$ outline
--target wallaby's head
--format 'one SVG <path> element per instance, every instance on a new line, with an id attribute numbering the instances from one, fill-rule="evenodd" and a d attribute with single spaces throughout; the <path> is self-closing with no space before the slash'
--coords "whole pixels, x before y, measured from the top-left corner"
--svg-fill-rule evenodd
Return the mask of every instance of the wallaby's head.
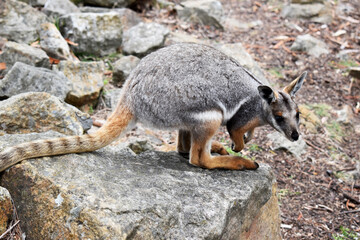
<path id="1" fill-rule="evenodd" d="M 278 131 L 282 133 L 291 141 L 297 141 L 299 137 L 299 117 L 300 113 L 297 105 L 294 100 L 294 97 L 296 93 L 301 87 L 308 72 L 304 72 L 281 91 L 275 91 L 267 86 L 259 86 L 258 89 L 263 101 L 264 118 L 270 125 Z"/>

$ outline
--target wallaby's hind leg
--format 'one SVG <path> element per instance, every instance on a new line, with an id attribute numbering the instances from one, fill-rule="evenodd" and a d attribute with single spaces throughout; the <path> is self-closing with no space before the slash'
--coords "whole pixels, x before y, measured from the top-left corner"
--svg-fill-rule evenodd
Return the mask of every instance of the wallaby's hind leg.
<path id="1" fill-rule="evenodd" d="M 189 155 L 191 147 L 191 132 L 189 131 L 183 130 L 179 130 L 178 132 L 178 136 L 177 149 L 178 153 L 184 157 L 189 158 Z M 221 143 L 216 141 L 213 141 L 211 144 L 211 153 L 217 153 L 221 155 L 229 155 L 229 154 Z"/>
<path id="2" fill-rule="evenodd" d="M 249 169 L 254 170 L 258 168 L 258 164 L 252 161 L 236 156 L 211 156 L 210 151 L 210 144 L 212 136 L 216 133 L 216 130 L 221 126 L 221 121 L 211 121 L 213 122 L 208 122 L 203 125 L 202 129 L 195 129 L 191 132 L 192 140 L 190 163 L 197 166 L 210 169 L 219 168 L 236 170 Z"/>
<path id="3" fill-rule="evenodd" d="M 178 133 L 177 149 L 178 153 L 184 157 L 188 158 L 189 156 L 190 151 L 191 147 L 191 135 L 190 131 L 183 130 L 179 130 Z"/>

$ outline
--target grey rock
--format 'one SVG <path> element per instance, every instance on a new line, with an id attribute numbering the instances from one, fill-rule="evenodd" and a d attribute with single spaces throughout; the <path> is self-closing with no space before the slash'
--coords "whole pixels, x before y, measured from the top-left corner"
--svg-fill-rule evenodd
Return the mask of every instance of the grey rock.
<path id="1" fill-rule="evenodd" d="M 124 53 L 128 55 L 133 55 L 137 56 L 142 57 L 157 49 L 162 47 L 164 44 L 166 36 L 169 34 L 169 30 L 165 27 L 157 23 L 140 23 L 135 26 L 124 32 L 122 48 Z"/>
<path id="2" fill-rule="evenodd" d="M 248 70 L 264 84 L 269 86 L 269 83 L 258 64 L 245 49 L 242 45 L 241 43 L 234 43 L 232 44 L 216 44 L 215 47 L 229 56 L 232 57 Z"/>
<path id="3" fill-rule="evenodd" d="M 149 151 L 154 150 L 154 149 L 150 143 L 147 143 L 149 142 L 145 140 L 141 141 L 141 140 L 139 141 L 135 141 L 131 143 L 130 142 L 128 146 L 134 153 L 138 154 L 142 153 L 146 151 Z"/>
<path id="4" fill-rule="evenodd" d="M 223 29 L 224 28 L 221 23 L 223 15 L 223 10 L 221 2 L 216 0 L 191 0 L 187 1 L 181 2 L 180 6 L 176 6 L 175 8 L 177 11 L 179 18 L 185 21 L 196 23 L 200 23 L 200 24 L 212 26 L 219 29 Z"/>
<path id="5" fill-rule="evenodd" d="M 296 158 L 301 159 L 301 155 L 305 153 L 306 153 L 306 147 L 307 147 L 306 143 L 302 137 L 300 136 L 299 140 L 295 141 L 297 142 L 292 142 L 280 133 L 278 132 L 274 132 L 267 135 L 267 136 L 270 140 L 272 143 L 272 148 L 275 150 L 280 149 L 284 149 L 288 151 L 293 154 Z"/>
<path id="6" fill-rule="evenodd" d="M 121 91 L 121 89 L 120 88 L 117 88 L 113 89 L 108 92 L 107 92 L 105 100 L 106 99 L 107 99 L 106 102 L 108 107 L 113 111 L 114 111 L 116 107 L 120 97 Z"/>
<path id="7" fill-rule="evenodd" d="M 76 106 L 81 106 L 85 104 L 90 103 L 98 99 L 101 90 L 104 85 L 103 81 L 104 77 L 104 72 L 105 66 L 102 61 L 94 62 L 80 62 L 64 61 L 60 61 L 60 62 L 55 69 L 63 73 L 72 84 L 72 89 L 67 95 L 66 102 L 70 103 Z"/>
<path id="8" fill-rule="evenodd" d="M 344 124 L 353 124 L 354 122 L 354 115 L 352 109 L 349 105 L 346 105 L 341 109 L 334 112 L 337 114 L 337 118 L 336 121 L 337 121 Z"/>
<path id="9" fill-rule="evenodd" d="M 320 23 L 330 24 L 332 20 L 332 16 L 331 7 L 327 4 L 317 3 L 314 3 L 310 4 L 293 4 L 285 5 L 282 10 L 282 16 L 286 18 L 298 18 Z"/>
<path id="10" fill-rule="evenodd" d="M 61 60 L 73 59 L 68 44 L 54 24 L 50 23 L 43 23 L 41 26 L 39 33 L 40 37 L 40 45 L 41 47 L 50 57 Z"/>
<path id="11" fill-rule="evenodd" d="M 30 43 L 31 41 L 35 41 L 38 37 L 37 31 L 39 26 L 43 23 L 48 21 L 47 16 L 34 8 L 25 3 L 14 0 L 2 0 L 0 3 L 0 37 L 3 37 L 9 40 L 24 43 Z"/>
<path id="12" fill-rule="evenodd" d="M 0 186 L 0 232 L 2 234 L 8 229 L 10 221 L 12 220 L 13 210 L 13 206 L 11 196 L 8 190 Z"/>
<path id="13" fill-rule="evenodd" d="M 20 0 L 18 1 L 24 2 L 32 6 L 33 7 L 43 7 L 45 4 L 47 0 Z"/>
<path id="14" fill-rule="evenodd" d="M 236 19 L 232 18 L 226 18 L 226 21 L 225 19 L 224 24 L 225 28 L 230 30 L 231 31 L 235 30 L 237 31 L 246 32 L 253 28 L 259 27 L 263 25 L 263 23 L 261 20 L 257 20 L 249 22 L 242 22 Z"/>
<path id="15" fill-rule="evenodd" d="M 47 0 L 42 10 L 46 15 L 54 19 L 56 19 L 64 15 L 71 13 L 76 13 L 80 12 L 80 10 L 74 3 L 69 0 Z"/>
<path id="16" fill-rule="evenodd" d="M 60 29 L 63 36 L 78 44 L 78 46 L 71 46 L 75 53 L 80 53 L 93 54 L 103 56 L 115 52 L 121 46 L 122 36 L 122 17 L 119 13 L 113 12 L 107 13 L 72 13 L 64 16 L 59 19 Z"/>
<path id="17" fill-rule="evenodd" d="M 139 58 L 129 55 L 131 56 L 125 56 L 116 61 L 113 65 L 113 82 L 117 84 L 118 86 L 122 86 L 126 79 L 129 75 L 132 70 L 136 67 L 140 60 Z"/>
<path id="18" fill-rule="evenodd" d="M 269 212 L 266 207 L 272 196 L 272 188 L 275 189 L 275 178 L 268 165 L 263 164 L 255 171 L 236 171 L 206 170 L 189 165 L 187 160 L 181 157 L 177 153 L 145 152 L 136 156 L 128 150 L 115 147 L 107 147 L 92 153 L 75 154 L 25 161 L 4 172 L 0 184 L 8 188 L 18 206 L 18 214 L 29 239 L 55 239 L 60 236 L 64 239 L 82 238 L 87 239 L 207 239 L 280 239 L 278 208 L 275 200 L 273 219 L 269 219 Z M 4 147 L 30 140 L 54 137 L 53 133 L 42 134 L 10 135 L 0 137 L 0 152 Z M 254 228 L 260 233 L 268 232 L 266 236 L 249 238 L 244 235 L 250 235 Z M 264 213 L 268 216 L 265 222 L 257 217 Z M 258 222 L 264 223 L 264 228 L 256 229 Z"/>
<path id="19" fill-rule="evenodd" d="M 32 47 L 26 44 L 18 43 L 9 41 L 5 43 L 3 48 L 3 52 L 0 56 L 0 62 L 6 62 L 7 69 L 0 75 L 5 75 L 12 67 L 16 62 L 20 62 L 25 63 L 29 65 L 39 67 L 50 68 L 51 66 L 49 59 L 46 53 L 42 50 L 38 48 Z"/>
<path id="20" fill-rule="evenodd" d="M 302 51 L 306 52 L 310 55 L 312 55 L 316 57 L 318 57 L 322 54 L 328 54 L 329 52 L 327 45 L 322 41 L 315 38 L 308 34 L 304 34 L 306 35 L 299 35 L 296 39 L 294 43 L 292 44 L 291 49 L 293 51 Z"/>
<path id="21" fill-rule="evenodd" d="M 341 60 L 348 60 L 350 59 L 350 55 L 353 54 L 354 54 L 354 55 L 359 53 L 360 51 L 360 50 L 356 49 L 347 49 L 339 51 L 339 53 L 335 56 Z"/>
<path id="22" fill-rule="evenodd" d="M 126 7 L 135 2 L 137 0 L 83 0 L 83 1 L 85 4 L 94 6 L 103 7 L 113 8 L 120 7 Z"/>
<path id="23" fill-rule="evenodd" d="M 56 97 L 44 92 L 38 93 L 31 92 L 19 94 L 1 102 L 0 109 L 0 117 L 1 121 L 0 128 L 0 136 L 5 133 L 12 134 L 16 133 L 45 132 L 51 130 L 70 135 L 80 135 L 90 129 L 92 121 L 89 115 L 68 104 Z"/>
<path id="24" fill-rule="evenodd" d="M 81 12 L 86 13 L 103 13 L 114 12 L 118 13 L 121 17 L 122 26 L 123 30 L 126 30 L 140 23 L 142 20 L 135 11 L 132 10 L 127 8 L 114 8 L 110 9 L 108 8 L 90 7 L 86 6 L 88 7 L 82 7 L 80 8 Z"/>
<path id="25" fill-rule="evenodd" d="M 16 62 L 15 64 L 4 78 L 0 82 L 0 98 L 9 97 L 22 93 L 29 92 L 46 92 L 58 97 L 63 100 L 67 95 L 70 90 L 71 82 L 61 73 L 57 73 L 45 68 L 39 68 L 25 64 L 20 62 Z"/>

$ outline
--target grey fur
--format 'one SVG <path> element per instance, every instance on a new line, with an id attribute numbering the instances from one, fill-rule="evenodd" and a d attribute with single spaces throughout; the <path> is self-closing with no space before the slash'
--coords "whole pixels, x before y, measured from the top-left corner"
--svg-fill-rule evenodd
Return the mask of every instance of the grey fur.
<path id="1" fill-rule="evenodd" d="M 127 81 L 127 86 L 124 98 L 132 110 L 138 121 L 162 128 L 188 129 L 189 127 L 197 125 L 202 122 L 192 116 L 201 112 L 216 110 L 223 114 L 225 110 L 229 111 L 235 108 L 240 101 L 250 97 L 252 102 L 258 105 L 260 100 L 257 88 L 261 83 L 257 80 L 236 61 L 219 51 L 211 47 L 203 45 L 186 43 L 182 44 L 175 44 L 157 51 L 149 55 L 143 59 L 130 75 Z M 226 118 L 222 124 L 226 124 Z"/>

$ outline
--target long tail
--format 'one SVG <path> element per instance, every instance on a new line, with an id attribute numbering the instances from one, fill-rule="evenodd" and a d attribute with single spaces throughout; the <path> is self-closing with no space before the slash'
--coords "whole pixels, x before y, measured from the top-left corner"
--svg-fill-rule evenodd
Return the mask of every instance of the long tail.
<path id="1" fill-rule="evenodd" d="M 104 125 L 95 133 L 78 136 L 73 136 L 43 140 L 34 141 L 6 148 L 4 151 L 0 152 L 0 172 L 23 160 L 36 157 L 57 155 L 71 153 L 77 153 L 93 151 L 103 147 L 109 144 L 114 140 L 125 130 L 129 123 L 134 117 L 130 110 L 126 106 L 119 104 L 115 112 L 112 113 Z"/>

